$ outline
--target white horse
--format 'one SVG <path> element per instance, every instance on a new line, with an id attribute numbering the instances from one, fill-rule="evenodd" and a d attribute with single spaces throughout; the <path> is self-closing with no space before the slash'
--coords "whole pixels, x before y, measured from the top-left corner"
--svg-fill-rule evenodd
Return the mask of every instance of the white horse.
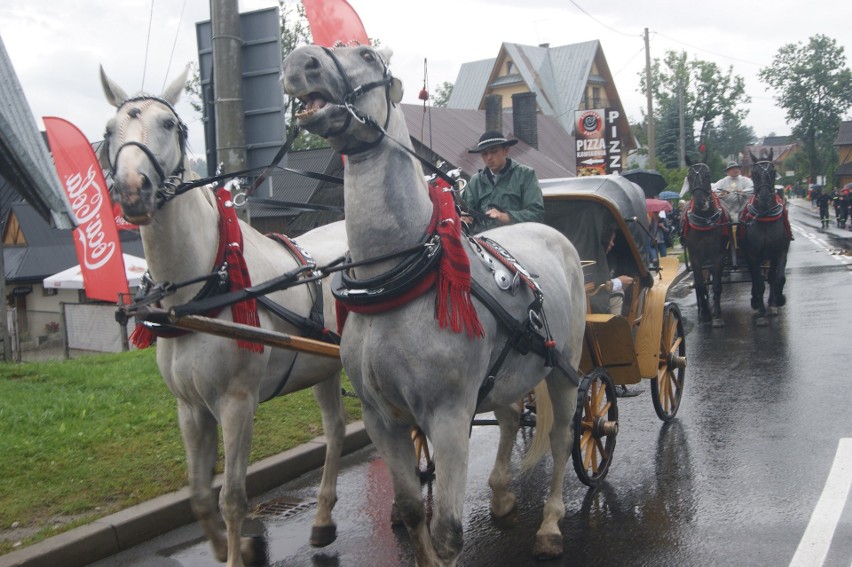
<path id="1" fill-rule="evenodd" d="M 176 397 L 179 422 L 186 450 L 192 509 L 214 549 L 216 558 L 231 567 L 266 561 L 264 541 L 241 537 L 241 528 L 247 512 L 246 475 L 252 437 L 254 416 L 259 403 L 273 396 L 312 387 L 322 413 L 328 444 L 311 544 L 326 545 L 337 537 L 331 513 L 336 501 L 336 484 L 345 430 L 340 381 L 340 360 L 264 346 L 261 353 L 239 348 L 236 340 L 193 332 L 174 338 L 160 338 L 157 343 L 157 362 L 165 382 Z M 107 100 L 119 110 L 107 124 L 101 160 L 113 170 L 114 188 L 126 219 L 139 226 L 151 277 L 157 282 L 183 282 L 218 270 L 219 214 L 213 192 L 207 187 L 193 188 L 169 200 L 165 187 L 189 180 L 189 162 L 184 150 L 186 129 L 173 108 L 186 82 L 186 71 L 159 96 L 140 94 L 130 97 L 101 70 L 101 81 Z M 243 242 L 243 255 L 252 284 L 259 284 L 300 266 L 288 249 L 239 221 Z M 345 228 L 341 222 L 311 231 L 297 240 L 320 266 L 344 254 L 346 246 Z M 269 295 L 272 300 L 305 318 L 309 315 L 319 290 L 315 286 L 301 285 Z M 221 427 L 224 447 L 224 480 L 219 499 L 220 516 L 212 485 L 217 456 L 218 423 Z M 257 305 L 260 327 L 298 335 L 301 331 Z M 204 281 L 179 289 L 161 302 L 164 308 L 187 303 L 206 285 Z M 335 302 L 323 284 L 323 308 L 326 325 L 336 330 Z M 217 318 L 232 321 L 232 310 L 226 307 Z M 221 530 L 221 517 L 225 521 L 226 533 Z"/>
<path id="2" fill-rule="evenodd" d="M 340 355 L 361 401 L 366 429 L 391 470 L 397 509 L 411 536 L 417 563 L 420 567 L 455 565 L 463 546 L 463 505 L 468 463 L 470 424 L 476 412 L 494 411 L 500 425 L 500 439 L 495 465 L 488 482 L 492 489 L 491 510 L 496 519 L 508 517 L 515 509 L 515 496 L 509 491 L 511 450 L 518 429 L 521 398 L 544 379 L 547 387 L 537 388 L 537 430 L 527 462 L 540 459 L 549 444 L 553 460 L 553 473 L 533 554 L 544 559 L 561 555 L 564 546 L 558 523 L 564 516 L 563 478 L 572 443 L 572 419 L 576 406 L 577 388 L 561 368 L 545 366 L 544 359 L 536 354 L 523 355 L 510 347 L 502 364 L 496 364 L 507 343 L 507 327 L 479 301 L 473 302 L 484 331 L 483 338 L 454 333 L 436 321 L 436 287 L 394 310 L 373 314 L 352 312 L 345 323 Z M 386 67 L 391 52 L 364 46 L 327 49 L 309 45 L 295 50 L 284 60 L 284 90 L 303 101 L 306 109 L 297 116 L 300 126 L 325 138 L 337 150 L 347 155 L 344 186 L 347 233 L 352 260 L 358 263 L 415 246 L 427 232 L 434 211 L 420 165 L 412 155 L 408 131 L 399 105 L 403 88 Z M 502 243 L 536 279 L 544 293 L 551 334 L 569 372 L 579 366 L 585 321 L 585 297 L 580 259 L 574 247 L 561 233 L 541 223 L 523 223 L 482 233 Z M 411 425 L 418 425 L 432 441 L 438 470 L 431 526 L 427 526 L 418 477 L 414 475 L 415 453 L 409 433 Z M 513 295 L 500 291 L 484 261 L 464 242 L 472 277 L 522 321 L 533 294 L 525 284 Z M 349 275 L 359 281 L 381 280 L 406 261 L 388 258 L 356 267 Z M 498 367 L 493 387 L 479 402 L 480 386 L 494 367 Z M 439 217 L 439 224 L 456 222 L 446 217 Z"/>

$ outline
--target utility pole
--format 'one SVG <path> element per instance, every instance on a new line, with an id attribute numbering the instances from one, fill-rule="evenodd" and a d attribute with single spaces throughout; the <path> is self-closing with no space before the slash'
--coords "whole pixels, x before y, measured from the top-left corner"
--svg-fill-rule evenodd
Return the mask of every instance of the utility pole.
<path id="1" fill-rule="evenodd" d="M 241 171 L 247 168 L 242 91 L 241 39 L 239 13 L 237 0 L 210 0 L 212 37 L 213 75 L 213 100 L 216 129 L 216 163 L 223 163 L 224 173 Z M 246 208 L 239 208 L 238 215 L 245 220 Z"/>
<path id="2" fill-rule="evenodd" d="M 685 123 L 684 94 L 684 87 L 682 77 L 678 81 L 678 108 L 679 130 L 678 142 L 679 160 L 679 167 L 686 167 L 685 156 Z"/>
<path id="3" fill-rule="evenodd" d="M 651 70 L 648 28 L 644 28 L 644 33 L 646 68 L 646 86 L 647 108 L 647 126 L 648 148 L 648 169 L 654 169 L 656 160 L 655 153 L 655 125 L 653 107 L 653 99 L 651 85 Z"/>

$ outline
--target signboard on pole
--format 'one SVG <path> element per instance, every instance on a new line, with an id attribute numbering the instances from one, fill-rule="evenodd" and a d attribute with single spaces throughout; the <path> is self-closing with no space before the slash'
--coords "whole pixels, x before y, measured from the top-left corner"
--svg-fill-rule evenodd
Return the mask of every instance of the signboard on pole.
<path id="1" fill-rule="evenodd" d="M 622 156 L 622 145 L 618 128 L 619 111 L 615 109 L 590 109 L 575 111 L 575 129 L 577 176 L 601 175 L 619 172 L 623 169 Z"/>

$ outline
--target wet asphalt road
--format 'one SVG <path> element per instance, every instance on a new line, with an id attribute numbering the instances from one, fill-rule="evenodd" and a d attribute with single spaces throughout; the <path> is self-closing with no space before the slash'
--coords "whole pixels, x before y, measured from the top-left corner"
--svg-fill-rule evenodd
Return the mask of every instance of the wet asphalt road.
<path id="1" fill-rule="evenodd" d="M 852 508 L 846 501 L 852 465 L 840 470 L 841 491 L 827 483 L 841 438 L 852 438 L 852 232 L 838 229 L 820 230 L 814 210 L 801 200 L 790 207 L 794 232 L 787 272 L 787 307 L 763 329 L 752 325 L 748 283 L 728 284 L 723 291 L 724 329 L 696 323 L 697 308 L 687 280 L 669 293 L 682 309 L 686 330 L 688 365 L 684 398 L 676 420 L 665 426 L 655 415 L 647 381 L 634 387 L 643 392 L 637 397 L 619 400 L 620 430 L 613 465 L 605 482 L 596 491 L 585 488 L 569 469 L 565 479 L 564 558 L 549 562 L 535 562 L 530 555 L 545 493 L 548 462 L 513 483 L 519 502 L 519 523 L 514 529 L 500 530 L 489 517 L 487 476 L 495 454 L 497 427 L 474 427 L 466 497 L 465 548 L 458 564 L 470 567 L 511 565 L 738 566 L 820 565 L 849 567 L 852 562 Z M 387 469 L 371 447 L 345 458 L 335 515 L 339 540 L 321 551 L 307 545 L 319 472 L 306 475 L 256 500 L 261 506 L 285 497 L 289 504 L 250 520 L 245 530 L 268 537 L 270 566 L 413 566 L 407 533 L 390 527 L 389 516 L 392 497 Z M 189 567 L 216 565 L 196 523 L 98 563 L 91 567 Z M 516 459 L 528 443 L 531 431 L 525 429 L 516 439 Z M 428 507 L 432 486 L 427 483 L 422 488 Z M 838 512 L 825 514 L 826 503 Z"/>

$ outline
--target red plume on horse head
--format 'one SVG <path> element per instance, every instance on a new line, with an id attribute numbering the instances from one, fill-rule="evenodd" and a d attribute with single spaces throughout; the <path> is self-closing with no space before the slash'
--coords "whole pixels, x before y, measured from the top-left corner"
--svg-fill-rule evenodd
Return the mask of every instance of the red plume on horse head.
<path id="1" fill-rule="evenodd" d="M 358 14 L 345 0 L 302 0 L 314 44 L 327 47 L 332 47 L 339 43 L 346 44 L 356 42 L 362 45 L 370 45 L 369 39 Z"/>

